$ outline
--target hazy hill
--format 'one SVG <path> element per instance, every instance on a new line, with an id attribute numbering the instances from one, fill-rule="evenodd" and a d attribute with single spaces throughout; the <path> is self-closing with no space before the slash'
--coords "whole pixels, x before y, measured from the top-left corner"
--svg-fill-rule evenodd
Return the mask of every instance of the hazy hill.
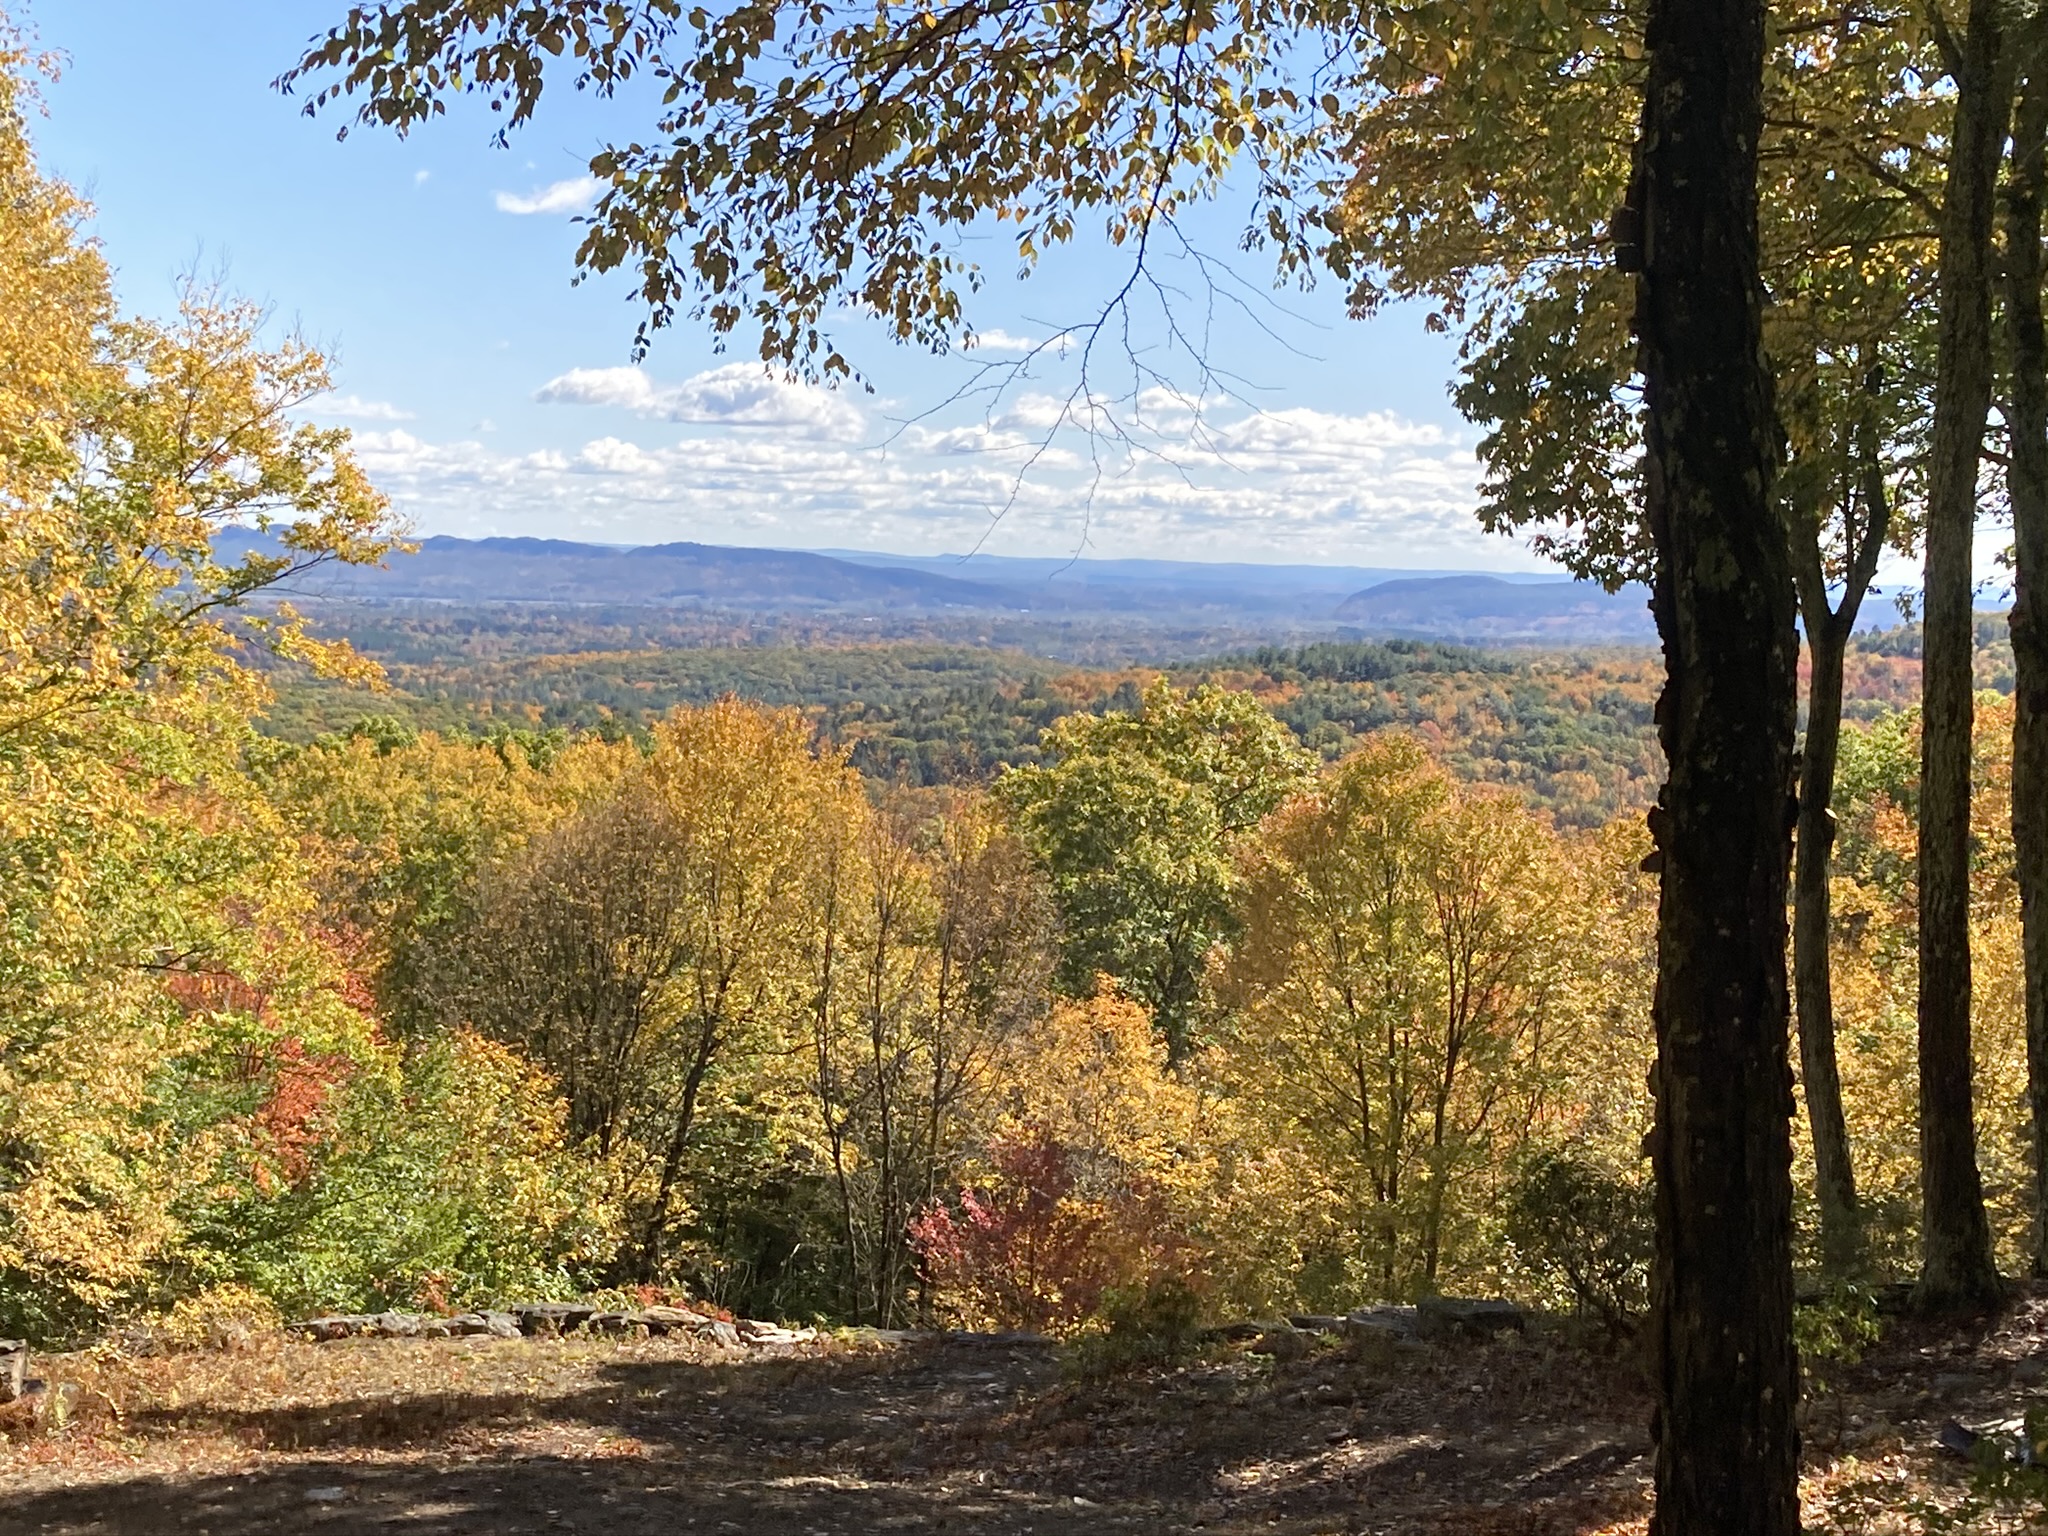
<path id="1" fill-rule="evenodd" d="M 1393 580 L 1467 575 L 1453 570 L 1413 570 L 1335 565 L 1265 564 L 1138 559 L 1026 558 L 983 554 L 915 556 L 832 550 L 824 552 L 860 564 L 920 570 L 1051 597 L 1068 605 L 1109 606 L 1125 612 L 1217 612 L 1327 622 L 1350 593 Z M 1551 574 L 1511 574 L 1495 578 L 1506 583 L 1558 581 Z"/>
<path id="2" fill-rule="evenodd" d="M 561 540 L 433 537 L 421 540 L 416 554 L 393 557 L 384 569 L 325 568 L 306 579 L 305 590 L 319 596 L 464 602 L 521 601 L 666 605 L 704 604 L 741 609 L 826 606 L 889 609 L 1011 609 L 1022 601 L 1011 591 L 923 571 L 861 566 L 819 554 L 675 543 L 627 549 Z M 257 542 L 254 535 L 240 534 L 243 546 Z"/>
<path id="3" fill-rule="evenodd" d="M 1511 582 L 1487 575 L 1468 574 L 1433 578 L 1388 580 L 1353 593 L 1336 608 L 1334 618 L 1368 633 L 1508 641 L 1651 643 L 1656 639 L 1645 587 L 1632 585 L 1613 595 L 1594 584 L 1568 581 Z"/>
<path id="4" fill-rule="evenodd" d="M 380 569 L 327 568 L 305 577 L 296 596 L 406 603 L 599 605 L 753 613 L 1031 615 L 1064 621 L 1187 624 L 1292 634 L 1316 631 L 1496 641 L 1531 640 L 1557 644 L 1646 642 L 1654 637 L 1638 594 L 1614 598 L 1596 588 L 1555 578 L 1436 572 L 1425 575 L 1364 567 L 939 556 L 923 557 L 742 548 L 681 542 L 630 548 L 539 538 L 463 539 L 436 535 Z M 235 529 L 222 536 L 224 554 L 271 543 L 266 537 Z"/>

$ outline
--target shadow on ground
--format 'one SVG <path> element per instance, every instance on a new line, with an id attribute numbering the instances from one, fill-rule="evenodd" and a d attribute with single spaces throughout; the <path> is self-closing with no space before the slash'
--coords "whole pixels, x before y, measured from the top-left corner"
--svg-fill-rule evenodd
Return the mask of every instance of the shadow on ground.
<path id="1" fill-rule="evenodd" d="M 400 1392 L 278 1407 L 197 1406 L 130 1415 L 123 1428 L 133 1441 L 168 1449 L 185 1439 L 248 1448 L 180 1469 L 24 1488 L 0 1510 L 0 1535 L 243 1536 L 290 1530 L 342 1536 L 570 1532 L 609 1536 L 731 1531 L 776 1536 L 906 1531 L 1052 1536 L 1067 1532 L 1456 1532 L 1463 1536 L 1559 1536 L 1614 1528 L 1642 1511 L 1642 1402 L 1627 1373 L 1537 1347 L 1474 1346 L 1389 1353 L 1345 1345 L 1281 1364 L 1243 1355 L 1106 1381 L 1068 1380 L 1046 1348 L 950 1345 L 868 1354 L 719 1363 L 643 1358 L 600 1363 L 572 1391 Z"/>

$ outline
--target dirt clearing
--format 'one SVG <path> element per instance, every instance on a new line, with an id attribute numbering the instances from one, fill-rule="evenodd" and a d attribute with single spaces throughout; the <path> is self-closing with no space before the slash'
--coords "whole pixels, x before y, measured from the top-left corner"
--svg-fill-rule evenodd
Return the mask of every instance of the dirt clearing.
<path id="1" fill-rule="evenodd" d="M 37 1369 L 78 1388 L 64 1429 L 0 1447 L 0 1536 L 244 1536 L 287 1530 L 337 1536 L 587 1532 L 592 1536 L 743 1532 L 751 1536 L 849 1536 L 865 1532 L 1398 1533 L 1424 1536 L 1558 1536 L 1641 1531 L 1647 1510 L 1647 1399 L 1624 1361 L 1543 1338 L 1426 1346 L 1334 1338 L 1287 1362 L 1231 1348 L 1199 1362 L 1097 1380 L 1074 1378 L 1047 1345 L 952 1340 L 885 1346 L 829 1340 L 772 1354 L 728 1352 L 693 1340 L 372 1340 L 141 1360 L 47 1356 Z M 1937 1528 L 1890 1510 L 1907 1492 L 1985 1531 L 2037 1529 L 2021 1511 L 1969 1513 L 1964 1471 L 1946 1469 L 1931 1450 L 1931 1427 L 1954 1408 L 1990 1420 L 2028 1379 L 2038 1329 L 2027 1310 L 2001 1327 L 1950 1336 L 1905 1333 L 1810 1408 L 1812 1520 L 1819 1529 L 1916 1531 Z"/>

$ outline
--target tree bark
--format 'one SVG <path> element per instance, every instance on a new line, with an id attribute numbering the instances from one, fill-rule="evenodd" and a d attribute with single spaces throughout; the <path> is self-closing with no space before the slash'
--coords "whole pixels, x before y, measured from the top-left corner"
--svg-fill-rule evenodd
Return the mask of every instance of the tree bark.
<path id="1" fill-rule="evenodd" d="M 1846 647 L 1889 534 L 1890 506 L 1874 421 L 1867 418 L 1857 427 L 1851 449 L 1854 475 L 1840 494 L 1846 564 L 1839 603 L 1829 601 L 1818 508 L 1807 512 L 1795 534 L 1794 573 L 1810 666 L 1806 731 L 1802 759 L 1794 884 L 1794 979 L 1802 1087 L 1814 1149 L 1824 1268 L 1834 1275 L 1857 1273 L 1863 1262 L 1862 1226 L 1842 1097 L 1831 989 L 1831 867 L 1835 825 L 1832 804 L 1839 754 Z"/>
<path id="2" fill-rule="evenodd" d="M 2006 209 L 2006 309 L 2012 374 L 2010 424 L 2012 462 L 2006 479 L 2014 524 L 2015 598 L 2009 621 L 2015 664 L 2015 704 L 2012 773 L 2012 830 L 2022 911 L 2033 1212 L 2031 1271 L 2048 1276 L 2048 624 L 2043 587 L 2048 584 L 2048 343 L 2043 320 L 2042 201 L 2048 178 L 2048 34 L 2038 17 L 2025 54 L 2027 74 L 2013 131 L 2012 170 Z"/>
<path id="3" fill-rule="evenodd" d="M 1668 665 L 1658 724 L 1670 772 L 1652 821 L 1661 871 L 1653 1151 L 1657 1213 L 1654 1355 L 1658 1384 L 1655 1536 L 1792 1536 L 1799 1528 L 1796 1358 L 1792 1341 L 1789 1002 L 1785 959 L 1797 684 L 1796 606 L 1787 531 L 1774 503 L 1777 427 L 1761 343 L 1756 151 L 1762 123 L 1762 0 L 1654 0 L 1648 22 L 1649 72 L 1632 205 L 1636 250 L 1617 227 L 1618 255 L 1641 269 L 1636 324 L 1645 385 L 1647 518 L 1658 558 L 1652 602 Z"/>
<path id="4" fill-rule="evenodd" d="M 1956 98 L 1939 249 L 1937 361 L 1926 526 L 1921 777 L 1918 834 L 1919 928 L 1918 1046 L 1923 1258 L 1917 1301 L 1929 1310 L 1965 1309 L 1993 1301 L 2000 1295 L 1977 1161 L 1973 1118 L 1969 880 L 1974 625 L 1972 568 L 1979 464 L 1992 383 L 1990 326 L 1994 200 L 2011 107 L 2011 67 L 2002 26 L 2003 0 L 1971 0 L 1968 33 L 1960 42 L 1953 70 Z"/>
<path id="5" fill-rule="evenodd" d="M 1819 615 L 1803 603 L 1810 668 L 1807 722 L 1803 751 L 1796 846 L 1793 949 L 1801 1081 L 1815 1157 L 1815 1187 L 1820 1218 L 1824 1269 L 1833 1274 L 1853 1273 L 1859 1266 L 1861 1254 L 1860 1218 L 1837 1057 L 1830 968 L 1831 864 L 1835 825 L 1831 802 L 1838 759 L 1846 645 L 1850 626 L 1827 608 L 1824 592 Z"/>

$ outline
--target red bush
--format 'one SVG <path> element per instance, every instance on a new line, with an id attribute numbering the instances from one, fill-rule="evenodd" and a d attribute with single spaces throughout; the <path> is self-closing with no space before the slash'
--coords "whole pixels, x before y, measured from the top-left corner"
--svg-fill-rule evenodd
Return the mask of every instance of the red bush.
<path id="1" fill-rule="evenodd" d="M 1130 1187 L 1117 1198 L 1091 1199 L 1078 1196 L 1074 1154 L 1037 1127 L 995 1141 L 989 1148 L 991 1172 L 983 1187 L 962 1190 L 954 1207 L 933 1205 L 913 1223 L 911 1235 L 931 1284 L 974 1321 L 1000 1326 L 1053 1331 L 1067 1330 L 1098 1315 L 1111 1288 L 1141 1288 L 1162 1273 L 1177 1271 L 1189 1245 L 1175 1232 L 1164 1203 L 1149 1187 Z"/>

